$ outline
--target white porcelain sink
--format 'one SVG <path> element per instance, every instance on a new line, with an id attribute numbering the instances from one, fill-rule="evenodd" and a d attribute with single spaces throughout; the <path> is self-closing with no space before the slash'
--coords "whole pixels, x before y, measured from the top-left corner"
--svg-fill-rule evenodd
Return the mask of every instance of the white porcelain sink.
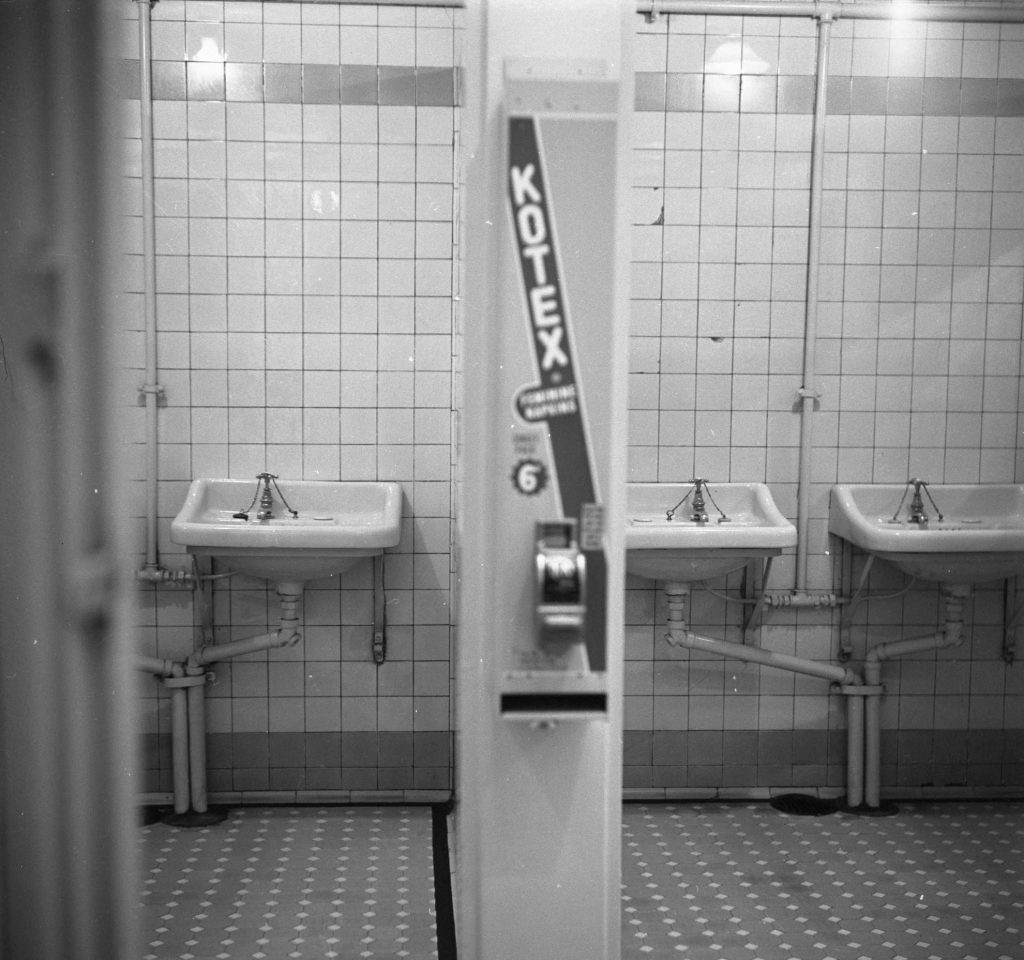
<path id="1" fill-rule="evenodd" d="M 1024 485 L 947 484 L 927 487 L 935 505 L 925 495 L 923 502 L 928 519 L 925 524 L 909 522 L 911 497 L 906 484 L 854 484 L 832 486 L 828 530 L 866 551 L 889 562 L 912 576 L 944 583 L 974 583 L 1007 578 L 1024 572 Z"/>
<path id="2" fill-rule="evenodd" d="M 708 522 L 702 523 L 690 519 L 692 496 L 669 520 L 665 514 L 691 490 L 692 484 L 634 483 L 627 486 L 626 568 L 629 573 L 651 579 L 678 582 L 694 582 L 719 577 L 742 568 L 750 560 L 778 555 L 784 548 L 796 546 L 797 530 L 778 510 L 766 485 L 759 483 L 708 483 L 705 499 Z M 714 504 L 729 518 L 723 522 Z"/>
<path id="3" fill-rule="evenodd" d="M 271 519 L 257 520 L 257 506 L 251 507 L 248 520 L 234 516 L 247 510 L 262 485 L 255 478 L 243 480 L 202 478 L 192 481 L 184 504 L 171 525 L 171 541 L 186 546 L 189 553 L 217 557 L 228 569 L 277 582 L 300 583 L 340 574 L 362 558 L 379 554 L 398 543 L 400 536 L 402 487 L 394 482 L 341 482 L 277 479 Z M 281 500 L 281 494 L 298 514 L 294 518 Z"/>

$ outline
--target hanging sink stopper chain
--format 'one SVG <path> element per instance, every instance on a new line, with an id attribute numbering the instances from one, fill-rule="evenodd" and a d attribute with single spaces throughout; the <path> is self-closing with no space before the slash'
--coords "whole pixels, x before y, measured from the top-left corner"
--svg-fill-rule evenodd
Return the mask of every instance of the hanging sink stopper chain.
<path id="1" fill-rule="evenodd" d="M 903 495 L 889 523 L 900 523 L 899 515 L 911 486 L 915 489 L 911 501 L 909 523 L 924 525 L 928 523 L 928 516 L 925 512 L 921 491 L 923 490 L 935 511 L 938 520 L 942 522 L 943 516 L 928 488 L 928 482 L 917 478 L 910 478 L 907 482 Z"/>
<path id="2" fill-rule="evenodd" d="M 279 477 L 268 472 L 264 472 L 257 475 L 257 487 L 252 500 L 246 509 L 233 514 L 233 518 L 248 521 L 251 510 L 259 499 L 260 508 L 257 514 L 257 520 L 268 520 L 273 518 L 273 496 L 270 490 L 271 481 L 281 501 L 293 518 L 298 518 L 298 511 L 291 508 L 276 482 Z"/>
<path id="3" fill-rule="evenodd" d="M 710 492 L 707 480 L 703 478 L 694 478 L 688 481 L 692 485 L 683 498 L 666 512 L 666 519 L 670 521 L 674 519 L 676 511 L 693 495 L 692 512 L 688 518 L 691 522 L 702 523 L 709 523 L 709 517 L 706 511 L 705 494 L 719 514 L 717 522 L 722 523 L 729 522 L 729 518 L 714 500 Z"/>

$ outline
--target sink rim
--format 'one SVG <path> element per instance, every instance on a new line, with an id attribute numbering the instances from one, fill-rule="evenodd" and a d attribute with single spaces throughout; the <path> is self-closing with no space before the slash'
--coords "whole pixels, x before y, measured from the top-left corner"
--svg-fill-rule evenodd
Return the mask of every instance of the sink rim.
<path id="1" fill-rule="evenodd" d="M 746 550 L 779 550 L 797 545 L 797 529 L 778 509 L 767 485 L 762 482 L 723 482 L 708 484 L 708 489 L 725 511 L 756 508 L 767 522 L 743 522 L 717 523 L 712 513 L 713 507 L 708 505 L 710 520 L 705 526 L 688 521 L 667 522 L 663 519 L 665 510 L 682 497 L 692 485 L 685 483 L 627 483 L 627 519 L 625 536 L 626 550 L 721 551 L 742 552 Z M 631 506 L 630 491 L 650 494 L 655 490 L 659 491 L 660 514 L 651 509 Z M 742 494 L 746 502 L 738 506 L 729 502 L 734 494 Z M 647 526 L 635 522 L 646 517 L 661 522 Z"/>
<path id="2" fill-rule="evenodd" d="M 1024 484 L 934 484 L 929 487 L 946 518 L 942 525 L 920 526 L 907 523 L 897 524 L 889 522 L 892 515 L 862 501 L 869 494 L 886 500 L 888 510 L 896 510 L 907 484 L 833 484 L 830 493 L 828 530 L 872 554 L 945 554 L 952 555 L 994 553 L 1014 554 L 1024 551 L 1024 512 L 1018 527 L 978 525 L 977 519 L 998 520 L 991 507 L 986 515 L 985 504 L 970 511 L 970 517 L 956 516 L 950 508 L 959 504 L 954 498 L 987 490 L 1003 493 L 1008 497 L 1016 496 L 1024 511 Z M 966 524 L 954 529 L 948 525 L 957 522 Z M 944 492 L 950 499 L 943 503 Z M 861 504 L 855 498 L 862 493 Z M 928 513 L 935 513 L 929 503 Z"/>
<path id="3" fill-rule="evenodd" d="M 778 509 L 767 485 L 761 482 L 708 483 L 711 494 L 727 513 L 752 508 L 761 512 L 767 523 L 734 522 L 718 524 L 713 519 L 705 526 L 688 521 L 668 522 L 664 520 L 665 510 L 682 497 L 692 485 L 687 483 L 627 483 L 626 568 L 629 574 L 646 579 L 668 582 L 698 582 L 719 578 L 741 569 L 749 562 L 777 556 L 786 548 L 797 545 L 797 529 Z M 630 490 L 636 495 L 646 494 L 653 500 L 656 496 L 659 510 L 631 505 Z M 660 523 L 648 525 L 634 523 L 638 517 L 650 517 Z"/>
<path id="4" fill-rule="evenodd" d="M 347 522 L 300 523 L 289 527 L 289 517 L 276 517 L 269 523 L 251 520 L 247 522 L 223 516 L 227 509 L 242 510 L 251 499 L 255 488 L 254 480 L 203 477 L 192 480 L 183 505 L 171 524 L 170 539 L 193 553 L 229 556 L 261 555 L 314 556 L 371 555 L 398 544 L 401 535 L 402 485 L 395 481 L 328 481 L 279 478 L 279 484 L 292 505 L 302 513 L 301 490 L 327 492 L 338 495 L 338 505 L 306 507 L 307 511 L 323 515 L 329 510 L 343 515 L 345 494 L 380 495 L 378 500 L 368 502 Z M 203 514 L 217 509 L 221 517 L 203 520 Z M 289 495 L 289 488 L 296 491 L 295 500 Z"/>

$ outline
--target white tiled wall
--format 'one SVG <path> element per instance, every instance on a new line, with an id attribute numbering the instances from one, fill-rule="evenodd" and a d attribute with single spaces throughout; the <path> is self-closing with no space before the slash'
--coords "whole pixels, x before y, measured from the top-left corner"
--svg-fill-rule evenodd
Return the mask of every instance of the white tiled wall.
<path id="1" fill-rule="evenodd" d="M 1021 324 L 1024 289 L 1024 32 L 1020 26 L 839 21 L 832 28 L 823 202 L 822 256 L 815 388 L 820 394 L 812 469 L 810 589 L 838 590 L 840 566 L 826 528 L 829 484 L 840 482 L 1011 482 L 1024 480 L 1024 431 Z M 811 19 L 663 16 L 639 26 L 635 157 L 630 479 L 681 482 L 696 474 L 714 481 L 765 481 L 787 517 L 795 520 L 806 271 L 815 31 Z M 842 741 L 834 736 L 818 742 L 803 761 L 763 739 L 767 731 L 793 734 L 844 729 L 844 705 L 824 682 L 671 649 L 663 642 L 665 603 L 648 581 L 630 580 L 627 625 L 627 782 L 636 787 L 772 786 L 842 784 Z M 1019 668 L 1002 662 L 1003 585 L 979 588 L 969 612 L 971 641 L 962 649 L 885 665 L 886 782 L 904 785 L 982 782 L 965 745 L 994 730 L 1019 729 L 1024 697 Z M 855 615 L 854 662 L 875 642 L 934 630 L 942 609 L 935 585 L 922 584 L 900 599 L 871 601 Z M 768 649 L 826 660 L 837 656 L 839 611 L 768 611 L 759 641 Z M 707 593 L 696 593 L 691 613 L 695 630 L 738 641 L 741 612 Z M 913 758 L 898 749 L 902 734 L 935 728 L 960 736 L 963 748 L 935 780 L 943 749 Z M 722 737 L 732 731 L 758 731 L 762 754 L 731 759 Z M 667 731 L 690 731 L 689 768 L 676 751 L 658 751 Z M 787 590 L 795 581 L 791 555 L 775 563 L 768 588 Z M 877 593 L 900 588 L 903 577 L 880 568 L 870 582 Z"/>
<path id="2" fill-rule="evenodd" d="M 407 495 L 402 544 L 387 557 L 389 660 L 379 669 L 371 661 L 369 566 L 305 594 L 303 645 L 219 666 L 208 698 L 216 781 L 222 788 L 440 786 L 448 784 L 451 523 L 452 291 L 458 110 L 437 91 L 459 59 L 459 17 L 454 11 L 319 3 L 161 2 L 153 6 L 160 379 L 168 402 L 160 411 L 160 558 L 171 567 L 185 560 L 166 532 L 191 477 L 275 472 L 286 477 L 400 480 Z M 1024 268 L 1024 28 L 1013 26 L 840 21 L 833 24 L 824 182 L 811 529 L 811 588 L 836 590 L 840 565 L 826 532 L 828 486 L 838 481 L 1024 482 L 1021 328 Z M 765 480 L 786 515 L 795 519 L 799 420 L 794 407 L 801 378 L 815 38 L 812 20 L 664 15 L 637 19 L 630 437 L 631 480 Z M 672 650 L 663 641 L 664 601 L 651 585 L 631 580 L 627 600 L 627 784 L 647 790 L 704 787 L 728 790 L 842 783 L 843 704 L 822 681 Z M 885 666 L 885 782 L 993 784 L 1024 779 L 1024 682 L 1001 658 L 1002 591 L 999 584 L 983 587 L 969 606 L 970 646 Z M 129 260 L 126 403 L 133 406 L 142 363 L 138 100 L 125 103 Z M 871 642 L 935 628 L 940 611 L 935 589 L 921 584 L 900 598 L 872 600 L 858 609 L 853 629 L 855 659 Z M 759 642 L 771 649 L 825 660 L 837 656 L 839 611 L 767 611 Z M 194 627 L 190 593 L 144 589 L 141 652 L 180 659 L 192 646 Z M 215 592 L 218 638 L 258 632 L 275 616 L 274 599 L 259 582 L 235 580 Z M 738 640 L 738 609 L 697 590 L 690 617 L 696 630 Z M 143 679 L 144 725 L 152 738 L 169 730 L 165 697 Z M 124 56 L 137 59 L 135 4 L 124 4 Z M 793 557 L 776 561 L 770 587 L 792 586 Z M 871 588 L 890 593 L 902 579 L 880 568 Z M 166 755 L 156 751 L 154 783 L 166 782 Z M 142 409 L 133 436 L 141 476 Z"/>
<path id="3" fill-rule="evenodd" d="M 210 735 L 449 731 L 449 622 L 452 341 L 454 70 L 457 36 L 454 11 L 310 3 L 162 2 L 153 5 L 154 104 L 159 376 L 167 400 L 160 412 L 160 558 L 169 567 L 188 560 L 167 536 L 191 478 L 276 473 L 287 496 L 287 478 L 400 481 L 405 493 L 402 542 L 385 559 L 389 659 L 379 667 L 371 660 L 371 564 L 360 564 L 336 586 L 315 583 L 304 595 L 302 644 L 217 665 L 206 696 Z M 193 646 L 193 603 L 188 592 L 147 588 L 142 597 L 143 652 L 180 660 Z M 139 104 L 126 101 L 128 246 L 134 272 L 128 296 L 130 366 L 141 367 Z M 261 633 L 277 619 L 276 600 L 263 582 L 235 578 L 215 590 L 214 619 L 218 640 Z M 142 684 L 145 732 L 167 734 L 168 702 L 158 685 L 147 679 Z M 124 55 L 138 58 L 135 4 L 124 4 Z M 433 759 L 408 787 L 446 787 L 448 773 Z M 228 773 L 213 771 L 214 787 L 237 787 Z M 133 441 L 144 437 L 141 408 Z M 248 783 L 273 788 L 273 775 Z M 435 95 L 447 76 L 448 97 Z M 333 786 L 352 786 L 341 773 Z"/>

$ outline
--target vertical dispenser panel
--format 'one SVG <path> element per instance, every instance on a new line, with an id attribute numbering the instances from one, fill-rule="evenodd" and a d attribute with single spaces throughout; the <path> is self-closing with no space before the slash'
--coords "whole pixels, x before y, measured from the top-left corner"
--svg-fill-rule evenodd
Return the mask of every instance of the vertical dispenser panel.
<path id="1" fill-rule="evenodd" d="M 617 1 L 558 0 L 541 6 L 493 0 L 468 10 L 464 168 L 462 318 L 464 344 L 458 528 L 459 624 L 456 696 L 458 747 L 455 865 L 460 950 L 476 958 L 618 958 L 619 952 L 623 585 L 628 248 L 625 208 L 632 93 L 632 8 Z"/>

